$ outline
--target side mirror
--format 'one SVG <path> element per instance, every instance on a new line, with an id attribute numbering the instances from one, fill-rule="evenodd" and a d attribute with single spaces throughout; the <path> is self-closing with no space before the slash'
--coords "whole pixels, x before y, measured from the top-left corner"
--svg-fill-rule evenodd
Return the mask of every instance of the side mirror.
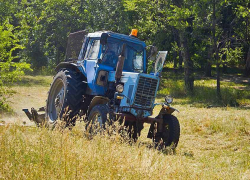
<path id="1" fill-rule="evenodd" d="M 102 33 L 100 40 L 101 45 L 106 45 L 107 43 L 107 39 L 109 35 L 106 33 Z"/>

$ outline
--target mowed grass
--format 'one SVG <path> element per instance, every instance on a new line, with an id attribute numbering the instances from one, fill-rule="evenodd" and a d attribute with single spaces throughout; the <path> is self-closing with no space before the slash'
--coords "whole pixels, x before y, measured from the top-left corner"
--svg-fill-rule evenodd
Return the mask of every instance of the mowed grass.
<path id="1" fill-rule="evenodd" d="M 27 118 L 27 117 L 22 110 L 22 109 L 26 108 L 30 109 L 32 107 L 38 108 L 44 106 L 45 106 L 46 101 L 50 85 L 51 81 L 52 83 L 53 77 L 51 76 L 24 76 L 23 78 L 22 76 L 20 81 L 15 83 L 12 87 L 5 87 L 7 88 L 11 88 L 14 92 L 13 96 L 9 97 L 7 100 L 7 102 L 11 107 L 13 109 L 14 115 L 4 114 L 0 114 L 0 121 L 4 122 L 5 123 L 21 123 L 26 122 Z M 30 124 L 28 120 L 27 122 L 29 124 Z"/>
<path id="2" fill-rule="evenodd" d="M 178 147 L 175 152 L 166 153 L 155 150 L 151 144 L 151 140 L 146 138 L 149 125 L 146 124 L 141 136 L 137 143 L 131 144 L 121 139 L 119 135 L 115 134 L 110 136 L 106 135 L 98 135 L 90 140 L 84 134 L 84 123 L 78 122 L 72 131 L 66 130 L 49 130 L 32 126 L 22 126 L 7 122 L 5 126 L 0 126 L 0 141 L 1 145 L 0 156 L 0 179 L 250 179 L 250 110 L 246 107 L 218 107 L 206 108 L 205 103 L 201 103 L 197 106 L 188 98 L 177 98 L 173 106 L 181 112 L 173 114 L 178 117 L 181 127 L 181 135 Z M 31 92 L 33 86 L 42 95 L 35 100 L 41 101 L 35 105 L 45 104 L 46 92 L 48 91 L 49 83 L 41 85 L 35 83 L 28 87 L 19 85 L 14 88 L 21 88 L 19 93 L 26 94 L 30 94 L 30 96 L 25 96 L 23 104 L 28 108 L 28 101 L 35 96 L 35 92 Z M 156 106 L 154 113 L 156 115 L 161 107 Z M 20 99 L 13 98 L 12 102 L 19 102 Z M 159 97 L 158 102 L 164 100 Z M 239 86 L 236 83 L 231 85 Z M 47 90 L 43 94 L 43 89 Z M 208 86 L 212 85 L 209 81 Z"/>

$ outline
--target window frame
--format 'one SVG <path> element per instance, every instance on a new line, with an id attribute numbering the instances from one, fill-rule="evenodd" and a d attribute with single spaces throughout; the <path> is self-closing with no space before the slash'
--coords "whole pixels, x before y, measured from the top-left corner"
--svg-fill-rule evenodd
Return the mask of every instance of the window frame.
<path id="1" fill-rule="evenodd" d="M 101 51 L 100 53 L 101 49 L 100 38 L 93 38 L 89 39 L 89 41 L 85 55 L 84 59 L 87 60 L 97 60 L 99 58 L 100 58 Z M 91 59 L 89 59 L 89 55 L 90 51 L 93 46 L 93 42 L 95 41 L 99 41 L 99 48 L 97 58 Z"/>

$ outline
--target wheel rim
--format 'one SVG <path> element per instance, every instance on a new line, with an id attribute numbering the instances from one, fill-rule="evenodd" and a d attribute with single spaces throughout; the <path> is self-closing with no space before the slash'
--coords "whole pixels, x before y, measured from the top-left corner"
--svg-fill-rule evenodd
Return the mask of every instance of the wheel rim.
<path id="1" fill-rule="evenodd" d="M 102 125 L 102 118 L 100 113 L 96 112 L 97 113 L 94 113 L 91 119 L 93 124 L 96 123 L 100 125 L 101 127 Z"/>
<path id="2" fill-rule="evenodd" d="M 51 121 L 56 121 L 58 117 L 60 117 L 61 112 L 63 107 L 64 99 L 64 85 L 62 80 L 61 79 L 57 79 L 53 85 L 53 87 L 51 89 L 49 97 L 48 114 Z"/>

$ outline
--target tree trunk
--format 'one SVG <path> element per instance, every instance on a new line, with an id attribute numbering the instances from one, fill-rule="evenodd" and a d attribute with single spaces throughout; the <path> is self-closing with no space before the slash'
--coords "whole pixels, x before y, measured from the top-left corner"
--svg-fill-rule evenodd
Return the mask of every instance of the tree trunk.
<path id="1" fill-rule="evenodd" d="M 246 76 L 250 76 L 250 47 L 249 47 L 246 61 L 245 68 L 245 74 Z"/>
<path id="2" fill-rule="evenodd" d="M 211 70 L 212 72 L 212 67 L 210 66 L 212 66 L 211 62 L 213 50 L 212 46 L 209 46 L 207 57 L 205 68 L 205 76 L 207 77 L 211 77 L 212 75 Z"/>
<path id="3" fill-rule="evenodd" d="M 217 78 L 217 96 L 220 100 L 221 96 L 220 85 L 220 72 L 219 63 L 216 64 Z"/>
<path id="4" fill-rule="evenodd" d="M 184 67 L 185 83 L 185 87 L 187 91 L 192 92 L 193 90 L 194 83 L 193 70 L 193 62 L 192 62 L 190 57 L 188 45 L 187 40 L 187 38 L 185 34 L 185 30 L 184 32 L 180 32 L 180 42 L 182 49 L 182 54 L 184 62 Z"/>
<path id="5" fill-rule="evenodd" d="M 175 51 L 173 52 L 174 66 L 174 72 L 177 73 L 177 52 Z"/>
<path id="6" fill-rule="evenodd" d="M 223 65 L 222 72 L 226 74 L 227 72 L 228 74 L 227 70 L 227 66 L 224 62 Z"/>
<path id="7" fill-rule="evenodd" d="M 180 50 L 179 53 L 179 67 L 178 68 L 181 73 L 183 68 L 183 66 L 182 68 L 183 60 L 182 51 Z M 180 33 L 178 31 L 178 37 L 179 37 L 177 41 L 177 44 L 179 48 L 180 49 L 181 49 L 180 37 Z"/>
<path id="8" fill-rule="evenodd" d="M 215 57 L 216 59 L 216 65 L 217 79 L 217 96 L 220 100 L 221 98 L 220 83 L 220 65 L 219 61 L 218 57 L 219 59 L 218 54 L 218 48 L 217 48 Z"/>
<path id="9" fill-rule="evenodd" d="M 219 66 L 220 66 L 219 62 L 218 51 L 219 50 L 216 44 L 217 44 L 217 42 L 215 34 L 216 26 L 215 28 L 216 24 L 216 11 L 215 7 L 216 3 L 216 0 L 213 0 L 213 21 L 212 25 L 213 41 L 213 46 L 215 54 L 215 58 L 214 58 L 216 62 L 216 66 L 217 78 L 217 96 L 220 100 L 221 99 L 220 84 L 220 73 L 219 69 L 220 70 Z"/>
<path id="10" fill-rule="evenodd" d="M 180 43 L 179 32 L 176 28 L 172 27 L 172 31 L 174 39 L 174 40 L 177 44 L 178 48 L 180 48 Z M 173 53 L 174 65 L 174 72 L 177 73 L 178 60 L 177 62 L 178 51 L 174 51 Z M 182 63 L 181 61 L 181 67 L 179 64 L 179 70 L 181 69 Z M 182 53 L 179 53 L 179 61 L 181 58 L 180 54 Z"/>
<path id="11" fill-rule="evenodd" d="M 177 63 L 178 65 L 177 58 L 177 52 L 175 49 L 173 52 L 174 67 L 174 72 L 177 73 Z M 175 43 L 176 42 L 178 42 L 178 31 L 173 27 L 172 26 L 172 31 Z"/>
<path id="12" fill-rule="evenodd" d="M 179 71 L 182 71 L 183 67 L 182 66 L 183 60 L 182 53 L 183 52 L 179 51 Z"/>
<path id="13" fill-rule="evenodd" d="M 205 66 L 205 76 L 207 77 L 211 77 L 212 75 L 211 70 L 212 70 L 210 61 L 207 61 L 206 65 Z"/>

